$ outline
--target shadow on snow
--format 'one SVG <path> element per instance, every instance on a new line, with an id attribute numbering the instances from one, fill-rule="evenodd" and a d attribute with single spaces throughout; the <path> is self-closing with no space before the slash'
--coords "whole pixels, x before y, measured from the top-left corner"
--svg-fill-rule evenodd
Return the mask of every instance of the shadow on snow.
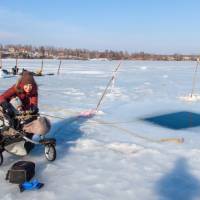
<path id="1" fill-rule="evenodd" d="M 158 199 L 163 200 L 191 200 L 197 198 L 200 194 L 200 184 L 199 180 L 192 175 L 189 171 L 189 168 L 187 162 L 185 158 L 179 158 L 176 162 L 174 167 L 171 172 L 170 172 L 163 177 L 158 182 L 156 185 L 156 190 L 161 198 Z"/>

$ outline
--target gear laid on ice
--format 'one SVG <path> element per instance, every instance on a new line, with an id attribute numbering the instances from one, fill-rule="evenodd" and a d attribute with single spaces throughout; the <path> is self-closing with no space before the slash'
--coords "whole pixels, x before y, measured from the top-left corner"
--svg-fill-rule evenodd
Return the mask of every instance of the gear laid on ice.
<path id="1" fill-rule="evenodd" d="M 20 192 L 22 192 L 26 190 L 33 190 L 42 188 L 44 185 L 45 184 L 41 183 L 37 180 L 32 180 L 34 181 L 26 182 L 25 182 L 19 185 Z"/>

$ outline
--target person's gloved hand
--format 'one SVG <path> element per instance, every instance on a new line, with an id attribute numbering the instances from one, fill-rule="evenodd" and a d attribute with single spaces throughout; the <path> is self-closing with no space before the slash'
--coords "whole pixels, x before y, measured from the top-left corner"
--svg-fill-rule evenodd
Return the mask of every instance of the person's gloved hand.
<path id="1" fill-rule="evenodd" d="M 38 107 L 36 106 L 32 106 L 30 110 L 30 113 L 34 115 L 38 113 L 39 111 Z"/>
<path id="2" fill-rule="evenodd" d="M 14 114 L 14 112 L 10 104 L 11 103 L 9 103 L 6 101 L 5 101 L 1 103 L 1 106 L 3 109 L 4 114 L 9 115 L 7 116 L 12 117 Z"/>
<path id="3" fill-rule="evenodd" d="M 6 127 L 10 127 L 11 125 L 11 120 L 7 118 L 4 117 L 4 124 Z"/>

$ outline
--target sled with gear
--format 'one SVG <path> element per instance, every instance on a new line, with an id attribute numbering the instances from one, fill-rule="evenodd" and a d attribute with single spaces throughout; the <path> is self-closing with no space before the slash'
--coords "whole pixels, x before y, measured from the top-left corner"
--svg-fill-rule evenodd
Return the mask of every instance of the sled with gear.
<path id="1" fill-rule="evenodd" d="M 56 158 L 56 150 L 55 148 L 56 144 L 56 140 L 53 138 L 46 138 L 45 135 L 39 135 L 40 139 L 41 140 L 37 141 L 33 140 L 33 135 L 35 134 L 29 133 L 23 130 L 23 125 L 28 122 L 29 123 L 39 117 L 39 113 L 35 114 L 28 112 L 21 114 L 16 114 L 12 117 L 4 115 L 0 109 L 0 165 L 4 164 L 3 163 L 3 152 L 6 151 L 9 153 L 19 156 L 23 156 L 28 155 L 30 151 L 34 148 L 35 145 L 40 145 L 44 146 L 44 152 L 45 156 L 48 161 L 54 161 Z M 9 121 L 9 127 L 8 124 L 8 119 Z"/>

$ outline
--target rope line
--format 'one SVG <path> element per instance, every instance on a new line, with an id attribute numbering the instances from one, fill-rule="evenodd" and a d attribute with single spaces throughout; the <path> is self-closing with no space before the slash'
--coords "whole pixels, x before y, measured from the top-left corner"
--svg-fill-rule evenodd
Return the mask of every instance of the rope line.
<path id="1" fill-rule="evenodd" d="M 184 138 L 174 138 L 176 137 L 170 138 L 162 138 L 157 140 L 146 137 L 143 136 L 139 134 L 129 130 L 123 127 L 118 126 L 114 124 L 105 123 L 107 122 L 101 120 L 100 122 L 100 120 L 96 121 L 100 124 L 103 124 L 108 125 L 112 127 L 116 128 L 122 131 L 127 133 L 132 136 L 148 141 L 154 143 L 172 142 L 179 144 L 183 143 L 184 142 Z"/>
<path id="2" fill-rule="evenodd" d="M 177 144 L 182 144 L 184 142 L 184 138 L 183 137 L 177 138 L 179 137 L 167 138 L 162 138 L 157 140 L 155 139 L 150 139 L 152 138 L 142 136 L 142 134 L 136 133 L 125 128 L 117 125 L 118 124 L 122 124 L 126 123 L 126 124 L 134 122 L 138 120 L 134 120 L 121 122 L 109 122 L 97 119 L 92 119 L 95 121 L 89 121 L 84 123 L 87 124 L 107 125 L 109 126 L 117 129 L 127 133 L 133 137 L 139 138 L 145 140 L 149 142 L 156 143 L 173 142 Z M 41 114 L 41 115 L 50 117 L 60 119 L 65 120 L 66 118 L 56 116 L 45 114 Z"/>

